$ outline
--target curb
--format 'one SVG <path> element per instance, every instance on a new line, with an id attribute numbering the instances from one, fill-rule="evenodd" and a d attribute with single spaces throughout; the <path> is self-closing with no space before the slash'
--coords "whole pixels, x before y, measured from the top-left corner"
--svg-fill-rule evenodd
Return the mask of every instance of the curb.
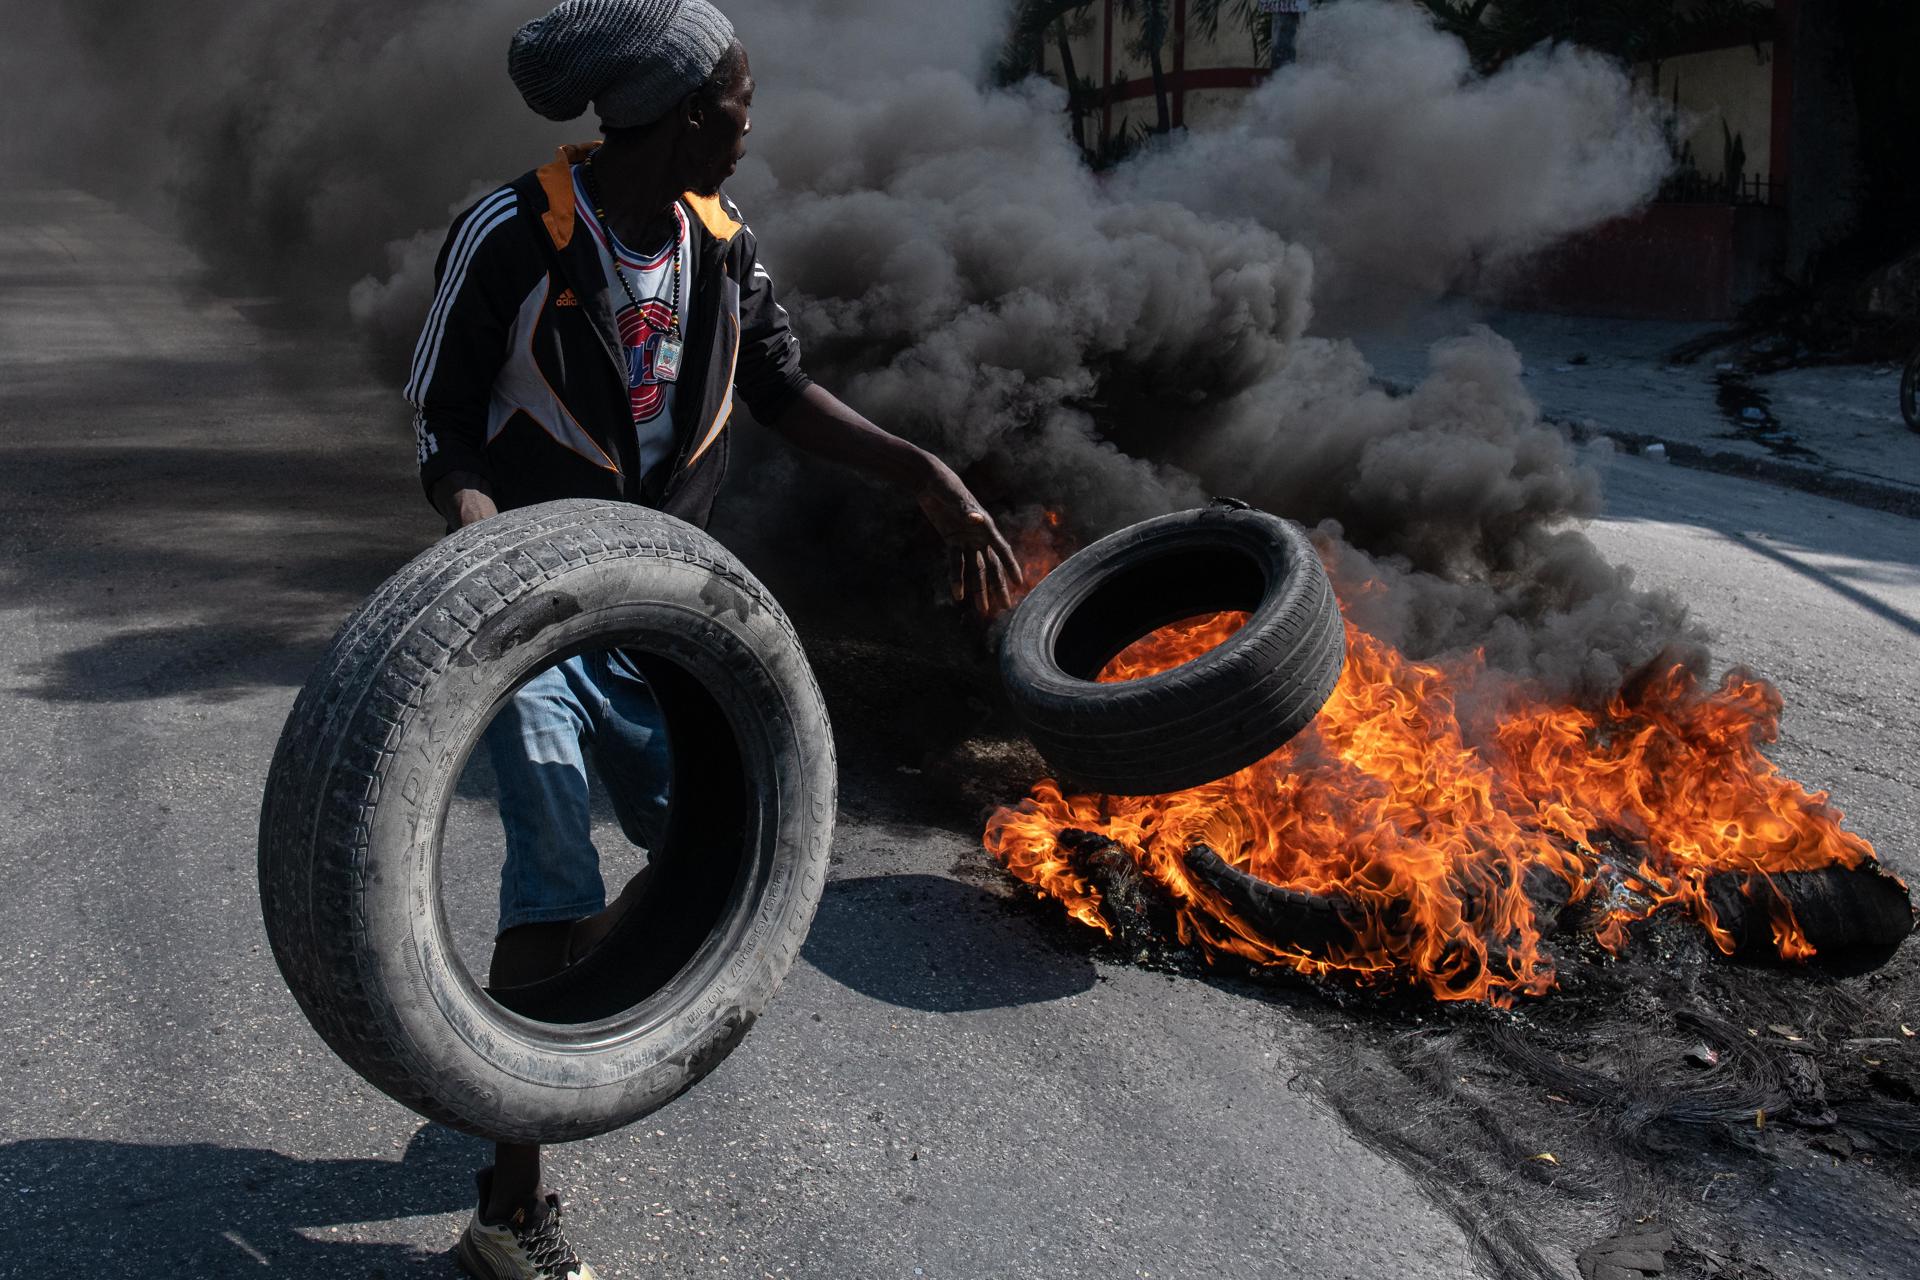
<path id="1" fill-rule="evenodd" d="M 1667 461 L 1675 465 L 1767 482 L 1853 505 L 1920 520 L 1920 490 L 1896 483 L 1865 480 L 1772 459 L 1709 450 L 1694 444 L 1573 421 L 1563 417 L 1542 414 L 1542 419 L 1568 431 L 1577 444 L 1607 438 L 1634 455 L 1644 455 L 1655 445 L 1664 450 Z"/>

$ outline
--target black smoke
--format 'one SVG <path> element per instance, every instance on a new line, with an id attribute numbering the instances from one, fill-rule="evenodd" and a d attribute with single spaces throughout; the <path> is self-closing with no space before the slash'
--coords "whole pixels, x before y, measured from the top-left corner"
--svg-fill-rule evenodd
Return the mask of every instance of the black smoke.
<path id="1" fill-rule="evenodd" d="M 760 82 L 749 156 L 730 188 L 759 235 L 818 378 L 883 425 L 936 449 L 1005 512 L 1060 509 L 1084 536 L 1226 492 L 1321 527 L 1342 574 L 1391 583 L 1360 607 L 1363 623 L 1419 655 L 1485 645 L 1494 664 L 1594 697 L 1685 628 L 1674 602 L 1638 591 L 1578 531 L 1599 508 L 1598 478 L 1524 392 L 1513 348 L 1485 330 L 1435 346 L 1427 376 L 1409 395 L 1387 395 L 1351 343 L 1315 335 L 1317 312 L 1343 321 L 1417 306 L 1648 199 L 1666 163 L 1658 112 L 1614 65 L 1575 50 L 1542 51 L 1483 78 L 1414 5 L 1349 0 L 1315 9 L 1302 26 L 1299 57 L 1218 130 L 1164 142 L 1105 176 L 1089 172 L 1071 145 L 1062 91 L 1042 82 L 992 88 L 986 74 L 1006 16 L 1000 2 L 927 6 L 902 0 L 736 0 L 728 6 Z M 251 7 L 192 3 L 140 10 L 98 0 L 32 8 L 6 0 L 11 38 L 0 64 L 12 88 L 0 142 L 13 165 L 91 187 L 172 223 L 226 288 L 296 298 L 308 315 L 364 334 L 376 373 L 396 383 L 429 293 L 432 262 L 450 212 L 593 128 L 549 125 L 523 108 L 504 74 L 507 37 L 542 5 L 488 0 L 393 6 L 357 0 Z M 837 577 L 896 584 L 899 542 L 911 509 L 767 448 L 748 449 L 729 527 L 818 532 Z"/>

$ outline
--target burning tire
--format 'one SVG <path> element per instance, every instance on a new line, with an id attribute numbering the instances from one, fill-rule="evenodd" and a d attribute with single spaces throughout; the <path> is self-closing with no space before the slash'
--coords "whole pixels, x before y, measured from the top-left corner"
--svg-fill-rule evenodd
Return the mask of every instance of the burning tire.
<path id="1" fill-rule="evenodd" d="M 1111 794 L 1154 794 L 1184 789 L 1226 776 L 1272 753 L 1312 722 L 1340 676 L 1345 654 L 1343 624 L 1326 571 L 1300 526 L 1240 505 L 1217 502 L 1211 507 L 1145 521 L 1101 540 L 1064 561 L 1020 604 L 1010 620 L 1001 655 L 1004 685 L 1031 739 L 1052 767 L 1079 786 Z M 1229 610 L 1250 615 L 1242 628 L 1217 647 L 1161 675 L 1115 683 L 1095 682 L 1103 667 L 1136 640 L 1177 621 Z"/>
<path id="2" fill-rule="evenodd" d="M 791 624 L 763 587 L 724 549 L 688 524 L 632 505 L 571 501 L 513 511 L 450 536 L 392 576 L 342 628 L 295 703 L 271 766 L 260 824 L 259 875 L 265 924 L 280 971 L 318 1033 L 347 1063 L 390 1096 L 428 1117 L 493 1140 L 548 1142 L 584 1138 L 633 1121 L 691 1086 L 734 1047 L 769 1001 L 797 955 L 823 888 L 835 807 L 835 750 L 822 699 Z M 456 782 L 491 716 L 528 677 L 570 654 L 620 646 L 643 671 L 666 720 L 673 745 L 672 805 L 648 890 L 665 910 L 632 912 L 585 958 L 541 984 L 488 994 L 451 947 L 439 890 L 441 833 Z"/>

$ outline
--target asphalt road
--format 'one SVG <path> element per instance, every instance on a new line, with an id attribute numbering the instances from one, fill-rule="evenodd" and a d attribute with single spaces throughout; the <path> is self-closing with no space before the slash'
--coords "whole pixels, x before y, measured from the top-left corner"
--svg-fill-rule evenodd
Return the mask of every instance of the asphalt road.
<path id="1" fill-rule="evenodd" d="M 391 1105 L 330 1056 L 282 988 L 259 925 L 252 862 L 260 780 L 292 694 L 335 623 L 365 592 L 439 531 L 420 498 L 390 389 L 370 382 L 345 344 L 275 324 L 276 311 L 201 293 L 193 264 L 165 238 L 71 192 L 0 196 L 0 676 L 0 862 L 9 872 L 0 917 L 0 1275 L 444 1276 L 484 1149 Z M 712 1078 L 641 1126 L 553 1153 L 582 1252 L 607 1276 L 1462 1278 L 1475 1273 L 1462 1229 L 1293 1080 L 1314 1029 L 1281 1005 L 1227 988 L 1095 962 L 1008 902 L 964 814 L 915 800 L 927 782 L 852 746 L 833 877 L 809 945 L 770 1014 Z M 1900 870 L 1920 872 L 1906 839 L 1920 817 L 1913 712 L 1920 696 L 1920 545 L 1913 522 L 1764 486 L 1622 458 L 1610 464 L 1611 511 L 1594 532 L 1613 556 L 1683 594 L 1733 653 L 1781 683 L 1790 708 L 1777 759 L 1834 798 Z M 873 698 L 833 706 L 843 738 L 890 712 Z"/>

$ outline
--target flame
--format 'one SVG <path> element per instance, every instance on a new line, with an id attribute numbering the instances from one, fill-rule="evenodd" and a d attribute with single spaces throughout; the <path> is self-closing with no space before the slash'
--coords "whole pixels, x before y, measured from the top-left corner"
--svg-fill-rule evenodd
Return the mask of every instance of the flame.
<path id="1" fill-rule="evenodd" d="M 1067 794 L 1051 779 L 989 820 L 984 845 L 1015 877 L 1062 903 L 1073 918 L 1109 933 L 1097 888 L 1075 872 L 1057 838 L 1066 829 L 1091 831 L 1121 844 L 1175 903 L 1178 938 L 1206 952 L 1317 975 L 1343 973 L 1361 981 L 1409 978 L 1444 1000 L 1511 1001 L 1550 990 L 1556 977 L 1528 879 L 1549 876 L 1598 910 L 1600 942 L 1618 951 L 1633 923 L 1665 907 L 1699 920 L 1723 952 L 1735 946 L 1706 897 L 1708 876 L 1730 870 L 1756 876 L 1835 865 L 1854 868 L 1875 855 L 1870 843 L 1840 827 L 1840 813 L 1778 770 L 1759 749 L 1776 738 L 1782 701 L 1774 686 L 1738 670 L 1708 689 L 1678 663 L 1629 684 L 1598 711 L 1548 703 L 1536 691 L 1486 666 L 1482 656 L 1418 663 L 1349 623 L 1347 666 L 1328 704 L 1308 730 L 1273 755 L 1221 781 L 1173 794 L 1139 797 Z M 1344 899 L 1354 942 L 1315 954 L 1265 938 L 1185 868 L 1181 855 L 1203 842 L 1240 869 L 1277 886 Z M 1173 624 L 1129 647 L 1100 673 L 1102 681 L 1138 679 L 1191 660 L 1233 634 L 1246 615 L 1224 614 Z M 1783 897 L 1770 902 L 1774 942 L 1783 957 L 1805 959 L 1813 950 Z"/>
<path id="2" fill-rule="evenodd" d="M 995 610 L 995 616 L 1004 613 L 1025 598 L 1039 582 L 1077 548 L 1077 543 L 1065 526 L 1061 513 L 1047 509 L 1034 523 L 1016 529 L 1008 540 L 1022 569 L 1023 581 L 1013 586 L 1010 605 L 1005 609 Z"/>

